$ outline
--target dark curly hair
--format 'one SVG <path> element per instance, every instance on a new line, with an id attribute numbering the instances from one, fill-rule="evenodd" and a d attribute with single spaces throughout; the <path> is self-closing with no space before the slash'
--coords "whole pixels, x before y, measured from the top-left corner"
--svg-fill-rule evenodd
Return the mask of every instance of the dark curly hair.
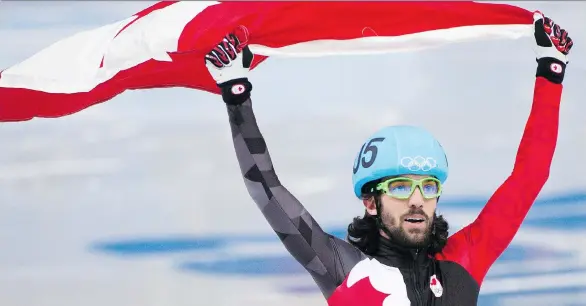
<path id="1" fill-rule="evenodd" d="M 366 211 L 363 217 L 355 217 L 349 225 L 347 230 L 348 234 L 347 239 L 350 243 L 367 255 L 374 255 L 378 248 L 380 237 L 380 228 L 378 224 L 377 216 L 370 215 Z M 441 253 L 447 242 L 449 234 L 449 224 L 442 215 L 434 214 L 432 226 L 433 229 L 428 250 L 429 255 L 433 255 Z M 374 192 L 372 188 L 367 187 L 363 192 L 363 198 L 368 199 L 375 196 L 378 201 L 382 194 Z"/>

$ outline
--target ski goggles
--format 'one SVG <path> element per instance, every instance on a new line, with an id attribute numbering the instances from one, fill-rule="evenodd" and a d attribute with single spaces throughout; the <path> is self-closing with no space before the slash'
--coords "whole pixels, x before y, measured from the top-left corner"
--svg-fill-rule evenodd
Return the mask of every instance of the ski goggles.
<path id="1" fill-rule="evenodd" d="M 407 177 L 397 177 L 388 179 L 377 184 L 376 189 L 383 192 L 391 197 L 404 200 L 410 198 L 417 186 L 425 199 L 431 199 L 439 197 L 441 194 L 442 189 L 441 182 L 437 179 L 432 177 L 428 177 L 417 180 Z"/>

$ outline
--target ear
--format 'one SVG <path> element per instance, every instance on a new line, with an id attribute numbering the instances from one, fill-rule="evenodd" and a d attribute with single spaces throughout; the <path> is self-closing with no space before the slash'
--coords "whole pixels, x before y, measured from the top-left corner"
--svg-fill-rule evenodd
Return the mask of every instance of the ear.
<path id="1" fill-rule="evenodd" d="M 367 213 L 373 216 L 377 215 L 377 210 L 374 197 L 370 197 L 366 199 L 363 199 L 363 205 L 365 206 L 366 210 Z"/>

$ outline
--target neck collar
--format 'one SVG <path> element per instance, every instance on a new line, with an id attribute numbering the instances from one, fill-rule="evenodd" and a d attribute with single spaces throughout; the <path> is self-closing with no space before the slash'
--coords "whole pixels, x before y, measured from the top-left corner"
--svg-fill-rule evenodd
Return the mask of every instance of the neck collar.
<path id="1" fill-rule="evenodd" d="M 422 265 L 430 260 L 428 253 L 428 247 L 418 249 L 405 247 L 394 242 L 387 238 L 380 236 L 378 251 L 373 256 L 382 263 L 386 263 L 386 264 L 399 267 L 416 264 L 417 265 Z"/>

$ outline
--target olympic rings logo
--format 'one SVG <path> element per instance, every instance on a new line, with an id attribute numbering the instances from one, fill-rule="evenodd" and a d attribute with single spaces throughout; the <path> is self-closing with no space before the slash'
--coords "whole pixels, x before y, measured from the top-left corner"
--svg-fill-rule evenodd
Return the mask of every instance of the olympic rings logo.
<path id="1" fill-rule="evenodd" d="M 437 163 L 435 159 L 431 157 L 426 158 L 421 156 L 414 157 L 403 157 L 401 160 L 401 166 L 411 171 L 429 171 L 437 167 Z"/>

